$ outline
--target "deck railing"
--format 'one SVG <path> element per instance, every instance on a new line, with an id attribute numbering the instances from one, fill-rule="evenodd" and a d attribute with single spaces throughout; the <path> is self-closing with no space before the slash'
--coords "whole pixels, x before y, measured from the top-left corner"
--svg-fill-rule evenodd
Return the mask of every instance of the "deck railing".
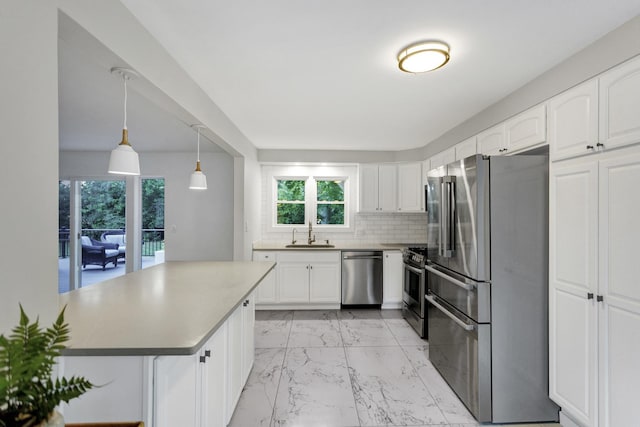
<path id="1" fill-rule="evenodd" d="M 153 256 L 157 250 L 164 250 L 164 229 L 142 229 L 142 256 Z M 69 257 L 69 230 L 65 229 L 59 229 L 59 258 L 65 258 Z M 121 232 L 124 230 L 118 229 L 82 229 L 82 235 L 87 236 L 93 239 L 100 241 L 102 234 L 106 232 Z"/>

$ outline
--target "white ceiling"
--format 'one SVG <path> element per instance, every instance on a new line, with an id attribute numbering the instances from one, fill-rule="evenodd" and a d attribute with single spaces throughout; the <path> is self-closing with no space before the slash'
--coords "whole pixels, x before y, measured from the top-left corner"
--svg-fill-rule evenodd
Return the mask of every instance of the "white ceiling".
<path id="1" fill-rule="evenodd" d="M 223 0 L 121 0 L 239 128 L 260 149 L 402 150 L 423 146 L 640 13 L 640 0 L 456 0 L 446 1 L 424 0 Z M 451 62 L 441 69 L 427 74 L 409 75 L 397 70 L 396 54 L 406 45 L 425 39 L 441 39 L 451 45 Z M 89 115 L 88 111 L 99 99 L 112 97 L 118 106 L 106 118 L 116 130 L 121 126 L 121 88 L 113 76 L 92 101 L 66 95 L 64 91 L 77 92 L 81 76 L 73 75 L 73 88 L 61 83 L 61 99 L 81 104 L 73 113 Z M 130 138 L 135 147 L 137 138 L 153 137 L 156 145 L 172 146 L 165 131 L 156 123 L 157 134 L 136 135 L 130 124 Z M 119 138 L 119 131 L 109 132 L 109 145 Z M 76 117 L 62 108 L 61 121 Z M 147 112 L 147 117 L 135 119 L 138 124 L 145 120 L 153 121 L 153 114 Z M 177 122 L 176 127 L 192 132 L 185 124 Z M 71 69 L 61 75 L 61 80 L 72 75 Z M 132 94 L 131 104 L 137 103 Z"/>

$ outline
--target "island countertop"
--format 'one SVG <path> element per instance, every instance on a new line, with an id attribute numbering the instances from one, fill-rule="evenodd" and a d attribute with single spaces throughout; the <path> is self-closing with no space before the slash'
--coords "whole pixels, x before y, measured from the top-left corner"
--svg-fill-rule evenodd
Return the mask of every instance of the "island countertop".
<path id="1" fill-rule="evenodd" d="M 70 326 L 70 339 L 63 354 L 68 356 L 157 355 L 185 355 L 194 354 L 275 266 L 274 262 L 188 262 L 175 261 L 164 263 L 118 277 L 84 288 L 60 295 L 59 302 L 60 309 L 66 306 L 65 320 Z"/>

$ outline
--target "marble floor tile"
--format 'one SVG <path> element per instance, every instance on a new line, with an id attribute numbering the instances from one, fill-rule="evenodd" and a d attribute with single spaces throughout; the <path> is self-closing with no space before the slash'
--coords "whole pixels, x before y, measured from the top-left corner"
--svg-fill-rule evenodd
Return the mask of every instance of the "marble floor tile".
<path id="1" fill-rule="evenodd" d="M 421 338 L 405 319 L 399 318 L 401 319 L 385 319 L 385 321 L 398 342 L 401 346 L 410 345 L 414 346 L 418 346 L 427 344 L 427 342 Z"/>
<path id="2" fill-rule="evenodd" d="M 431 395 L 449 423 L 458 424 L 472 424 L 477 423 L 475 419 L 452 390 L 433 366 L 428 358 L 428 346 L 406 346 L 402 348 L 425 385 L 428 389 Z"/>
<path id="3" fill-rule="evenodd" d="M 255 310 L 255 321 L 274 320 L 290 320 L 293 318 L 294 312 L 290 310 Z"/>
<path id="4" fill-rule="evenodd" d="M 398 309 L 383 309 L 385 310 L 380 310 L 381 317 L 385 319 L 402 319 L 402 310 Z"/>
<path id="5" fill-rule="evenodd" d="M 290 348 L 287 352 L 276 399 L 272 426 L 358 426 L 359 422 L 356 410 L 344 351 L 342 347 Z"/>
<path id="6" fill-rule="evenodd" d="M 272 348 L 270 349 L 256 349 L 253 369 L 244 388 L 229 426 L 234 427 L 246 427 L 250 426 L 261 427 L 270 427 L 272 416 L 286 350 L 285 348 Z"/>
<path id="7" fill-rule="evenodd" d="M 340 329 L 344 346 L 398 346 L 398 343 L 386 323 L 383 319 L 353 319 L 349 320 L 340 320 Z"/>
<path id="8" fill-rule="evenodd" d="M 447 422 L 439 408 L 400 347 L 346 347 L 347 361 L 360 422 L 364 426 L 393 425 L 411 425 L 446 424 Z"/>
<path id="9" fill-rule="evenodd" d="M 350 309 L 348 308 L 337 311 L 337 315 L 340 320 L 347 319 L 382 319 L 381 310 L 377 309 L 358 308 L 354 308 Z"/>
<path id="10" fill-rule="evenodd" d="M 299 347 L 343 347 L 342 338 L 340 332 L 340 327 L 335 311 L 301 311 L 295 312 L 288 344 L 288 348 Z"/>
<path id="11" fill-rule="evenodd" d="M 277 312 L 279 311 L 256 311 L 255 334 L 255 348 L 283 348 L 287 346 L 293 317 L 293 312 L 289 311 Z M 258 319 L 258 313 L 260 313 L 260 319 Z"/>

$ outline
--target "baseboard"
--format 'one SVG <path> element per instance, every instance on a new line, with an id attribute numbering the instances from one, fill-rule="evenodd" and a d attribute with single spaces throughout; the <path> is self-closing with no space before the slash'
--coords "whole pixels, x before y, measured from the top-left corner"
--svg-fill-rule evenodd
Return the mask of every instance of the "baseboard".
<path id="1" fill-rule="evenodd" d="M 560 424 L 563 427 L 583 427 L 572 419 L 561 410 L 559 414 L 559 418 Z"/>
<path id="2" fill-rule="evenodd" d="M 258 310 L 340 310 L 341 304 L 329 303 L 327 304 L 256 304 L 255 309 Z"/>

